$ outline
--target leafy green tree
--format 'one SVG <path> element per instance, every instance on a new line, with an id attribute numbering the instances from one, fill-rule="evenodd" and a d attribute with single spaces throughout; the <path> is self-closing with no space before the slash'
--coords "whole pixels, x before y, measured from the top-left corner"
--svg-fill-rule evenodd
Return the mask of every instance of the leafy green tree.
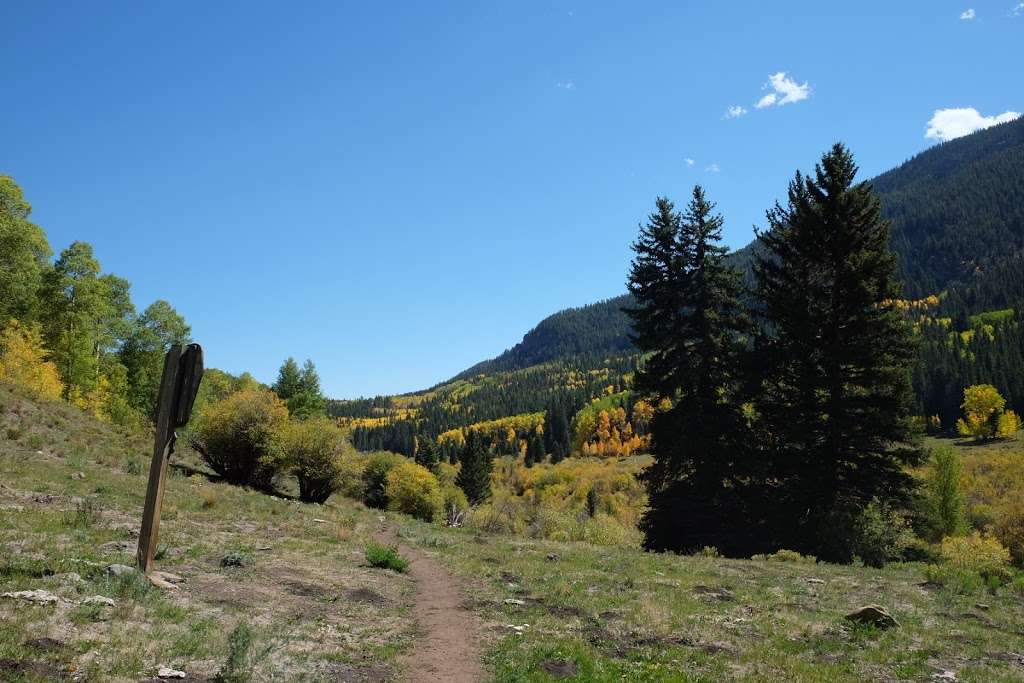
<path id="1" fill-rule="evenodd" d="M 50 268 L 48 260 L 52 252 L 44 231 L 28 220 L 31 210 L 30 204 L 25 200 L 21 189 L 10 176 L 0 174 L 0 326 L 6 325 L 9 319 L 13 318 L 27 324 L 36 320 L 39 314 L 38 295 L 43 275 Z"/>
<path id="2" fill-rule="evenodd" d="M 944 537 L 957 535 L 965 531 L 964 497 L 960 482 L 962 467 L 959 455 L 951 448 L 945 447 L 932 451 L 932 466 L 926 480 L 925 493 L 928 517 L 934 533 L 933 540 L 940 540 Z"/>
<path id="3" fill-rule="evenodd" d="M 471 504 L 477 504 L 487 499 L 491 494 L 490 481 L 493 466 L 492 457 L 482 437 L 471 429 L 466 437 L 466 442 L 460 457 L 461 467 L 456 479 L 456 483 L 462 490 Z"/>
<path id="4" fill-rule="evenodd" d="M 191 331 L 184 318 L 165 300 L 157 300 L 150 305 L 134 321 L 119 354 L 120 360 L 127 370 L 129 401 L 132 406 L 141 413 L 152 417 L 155 413 L 165 354 L 172 344 L 189 344 Z M 203 385 L 208 381 L 204 378 Z"/>
<path id="5" fill-rule="evenodd" d="M 757 356 L 765 361 L 765 381 L 755 404 L 770 437 L 758 441 L 765 446 L 762 459 L 772 465 L 774 516 L 774 541 L 785 547 L 833 561 L 849 561 L 853 554 L 857 519 L 870 501 L 896 509 L 907 501 L 914 484 L 905 467 L 920 462 L 922 454 L 914 440 L 910 417 L 910 372 L 915 353 L 910 328 L 895 303 L 900 294 L 895 259 L 889 248 L 889 224 L 880 217 L 880 204 L 867 183 L 854 183 L 857 168 L 849 151 L 839 143 L 823 156 L 812 178 L 798 173 L 789 186 L 787 205 L 778 205 L 768 213 L 770 229 L 758 236 L 763 250 L 756 258 L 755 274 L 764 318 Z"/>
<path id="6" fill-rule="evenodd" d="M 92 246 L 83 242 L 76 242 L 63 251 L 52 269 L 45 274 L 42 290 L 43 305 L 46 311 L 44 327 L 47 342 L 65 385 L 65 398 L 77 393 L 85 394 L 95 387 L 98 377 L 98 351 L 101 345 L 101 334 L 104 320 L 109 314 L 109 286 L 99 278 L 100 265 L 93 255 Z"/>
<path id="7" fill-rule="evenodd" d="M 748 554 L 758 528 L 749 514 L 749 503 L 760 497 L 746 485 L 750 477 L 744 418 L 738 406 L 744 335 L 749 331 L 749 321 L 739 301 L 741 274 L 726 262 L 727 249 L 720 245 L 723 220 L 697 185 L 685 210 L 678 214 L 670 201 L 661 197 L 633 247 L 635 255 L 628 284 L 637 306 L 625 310 L 634 322 L 634 342 L 649 356 L 637 375 L 637 387 L 657 402 L 667 400 L 673 407 L 653 415 L 651 452 L 656 459 L 645 475 L 651 505 L 642 522 L 646 548 L 657 550 L 693 551 L 706 546 L 716 546 L 725 554 Z"/>

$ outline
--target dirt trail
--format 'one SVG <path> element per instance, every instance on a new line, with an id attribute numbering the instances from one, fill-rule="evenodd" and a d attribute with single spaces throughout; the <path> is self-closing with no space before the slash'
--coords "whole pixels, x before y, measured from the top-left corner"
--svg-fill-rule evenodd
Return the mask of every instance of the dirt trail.
<path id="1" fill-rule="evenodd" d="M 413 615 L 420 632 L 411 651 L 402 659 L 406 675 L 404 680 L 410 683 L 477 683 L 484 678 L 477 645 L 478 625 L 475 616 L 463 606 L 465 599 L 455 580 L 437 561 L 407 546 L 399 545 L 400 553 L 410 560 L 409 574 L 416 583 L 416 594 Z M 393 530 L 385 527 L 377 538 L 382 542 L 393 544 L 397 541 Z"/>

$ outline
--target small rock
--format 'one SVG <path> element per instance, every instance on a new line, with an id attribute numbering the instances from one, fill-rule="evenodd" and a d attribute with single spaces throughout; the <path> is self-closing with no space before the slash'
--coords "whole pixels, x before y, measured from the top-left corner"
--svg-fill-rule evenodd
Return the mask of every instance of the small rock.
<path id="1" fill-rule="evenodd" d="M 526 604 L 524 600 L 513 598 L 508 598 L 503 601 L 504 604 L 511 605 L 517 605 L 521 606 Z"/>
<path id="2" fill-rule="evenodd" d="M 135 568 L 127 565 L 114 563 L 115 564 L 110 564 L 105 567 L 105 571 L 110 575 L 115 576 L 121 576 L 131 574 L 137 571 Z"/>
<path id="3" fill-rule="evenodd" d="M 990 605 L 983 603 L 977 603 L 976 602 L 975 607 L 976 608 L 983 611 L 987 611 L 990 609 Z"/>
<path id="4" fill-rule="evenodd" d="M 546 559 L 553 562 L 559 560 L 560 556 L 556 553 L 552 553 L 547 555 Z"/>
<path id="5" fill-rule="evenodd" d="M 86 475 L 82 472 L 76 472 L 71 475 L 71 478 L 77 480 L 84 480 Z"/>
<path id="6" fill-rule="evenodd" d="M 505 627 L 511 630 L 518 635 L 522 635 L 527 628 L 529 628 L 529 624 L 517 625 L 509 624 Z"/>
<path id="7" fill-rule="evenodd" d="M 540 669 L 547 673 L 552 677 L 558 679 L 571 677 L 578 675 L 578 667 L 576 663 L 572 661 L 566 660 L 548 659 L 540 663 Z"/>
<path id="8" fill-rule="evenodd" d="M 54 604 L 60 601 L 59 597 L 51 593 L 42 589 L 38 590 L 27 590 L 10 592 L 6 592 L 0 595 L 3 598 L 18 599 L 37 604 Z"/>
<path id="9" fill-rule="evenodd" d="M 954 682 L 958 680 L 954 671 L 947 670 L 942 671 L 932 675 L 932 681 L 949 681 Z"/>
<path id="10" fill-rule="evenodd" d="M 157 672 L 157 677 L 163 679 L 183 679 L 187 677 L 185 671 L 177 670 L 168 667 L 160 666 Z"/>
<path id="11" fill-rule="evenodd" d="M 845 616 L 847 620 L 859 623 L 872 625 L 881 628 L 899 627 L 899 622 L 882 607 L 875 605 L 867 605 Z"/>
<path id="12" fill-rule="evenodd" d="M 116 606 L 115 601 L 111 598 L 99 595 L 95 595 L 84 599 L 79 603 L 82 605 L 93 605 L 113 607 Z"/>
<path id="13" fill-rule="evenodd" d="M 826 583 L 825 580 L 817 578 L 806 578 L 805 581 L 810 584 L 821 585 Z"/>
<path id="14" fill-rule="evenodd" d="M 316 523 L 320 523 L 320 524 L 324 523 L 328 523 L 326 519 L 316 518 L 315 517 L 312 521 Z"/>

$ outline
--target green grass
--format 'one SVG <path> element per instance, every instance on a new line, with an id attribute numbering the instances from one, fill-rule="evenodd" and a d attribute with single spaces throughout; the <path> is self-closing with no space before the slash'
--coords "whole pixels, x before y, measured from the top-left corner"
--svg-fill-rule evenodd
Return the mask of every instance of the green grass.
<path id="1" fill-rule="evenodd" d="M 365 551 L 365 558 L 370 566 L 376 568 L 389 569 L 401 573 L 406 572 L 410 563 L 398 553 L 397 546 L 386 546 L 375 542 L 371 542 L 367 544 Z"/>
<path id="2" fill-rule="evenodd" d="M 36 607 L 0 599 L 0 659 L 47 665 L 59 672 L 77 671 L 85 680 L 127 682 L 152 677 L 160 664 L 185 670 L 194 678 L 214 678 L 233 662 L 253 680 L 334 680 L 376 664 L 398 674 L 398 662 L 416 634 L 409 615 L 415 588 L 408 576 L 368 567 L 367 549 L 380 527 L 379 512 L 335 496 L 323 506 L 305 505 L 206 480 L 202 475 L 170 477 L 165 495 L 159 568 L 187 579 L 179 592 L 156 590 L 134 577 L 110 578 L 102 568 L 112 562 L 131 564 L 134 550 L 118 552 L 112 542 L 134 542 L 145 492 L 148 439 L 124 434 L 61 404 L 40 406 L 0 389 L 0 591 L 45 588 L 70 601 L 59 606 Z M 923 564 L 895 565 L 879 570 L 850 566 L 646 554 L 632 549 L 533 540 L 445 528 L 389 514 L 404 544 L 440 560 L 465 587 L 467 602 L 479 616 L 482 653 L 491 679 L 504 682 L 549 681 L 551 666 L 570 665 L 576 672 L 571 681 L 760 681 L 769 682 L 928 681 L 938 670 L 951 670 L 966 683 L 1024 681 L 1024 668 L 1002 654 L 1024 650 L 1024 580 L 993 589 L 980 584 L 926 587 Z M 843 615 L 872 602 L 888 607 L 902 626 L 887 630 L 852 626 Z M 344 598 L 351 589 L 367 589 L 387 599 L 373 606 Z M 1021 445 L 1002 442 L 983 446 L 956 445 L 967 453 L 1002 453 Z M 61 639 L 65 647 L 45 653 L 32 649 L 26 641 L 46 636 Z M 219 566 L 228 552 L 246 552 L 255 562 L 246 568 Z M 114 598 L 116 608 L 75 605 L 91 594 Z M 230 635 L 244 622 L 251 630 L 245 657 L 239 657 L 241 639 Z M 0 672 L 2 680 L 46 680 L 33 674 Z M 183 451 L 174 460 L 202 470 L 194 454 Z M 92 500 L 92 510 L 79 510 L 81 500 Z"/>

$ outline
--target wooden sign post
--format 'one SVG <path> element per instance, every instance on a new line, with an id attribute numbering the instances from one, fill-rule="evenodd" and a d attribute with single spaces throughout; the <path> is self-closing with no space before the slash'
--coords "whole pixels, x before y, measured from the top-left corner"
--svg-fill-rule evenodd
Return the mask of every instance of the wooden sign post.
<path id="1" fill-rule="evenodd" d="M 203 373 L 202 349 L 197 343 L 186 346 L 174 344 L 166 354 L 157 407 L 154 450 L 149 475 L 147 491 L 137 554 L 139 568 L 147 575 L 153 570 L 153 561 L 157 546 L 162 502 L 164 492 L 167 466 L 176 442 L 176 429 L 187 424 Z"/>

